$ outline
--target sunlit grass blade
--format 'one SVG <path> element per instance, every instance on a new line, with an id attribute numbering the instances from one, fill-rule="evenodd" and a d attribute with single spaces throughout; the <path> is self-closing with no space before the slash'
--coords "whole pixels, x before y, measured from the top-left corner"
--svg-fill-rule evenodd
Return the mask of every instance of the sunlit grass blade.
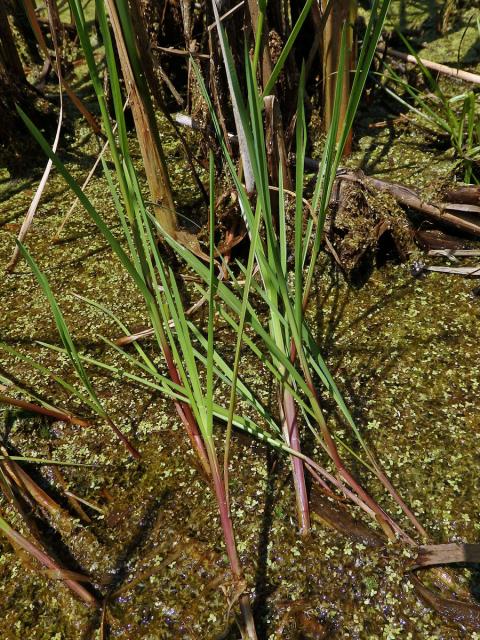
<path id="1" fill-rule="evenodd" d="M 262 97 L 266 96 L 270 94 L 285 64 L 287 58 L 298 36 L 298 34 L 310 11 L 313 1 L 314 0 L 307 0 L 292 29 L 285 45 L 280 54 L 269 79 L 263 91 Z"/>
<path id="2" fill-rule="evenodd" d="M 30 464 L 34 464 L 46 466 L 63 466 L 68 467 L 91 468 L 95 467 L 97 465 L 86 463 L 81 463 L 57 460 L 52 459 L 35 457 L 29 456 L 19 456 L 11 455 L 5 456 L 0 454 L 0 460 L 8 460 L 16 462 L 26 462 Z"/>
<path id="3" fill-rule="evenodd" d="M 247 190 L 249 192 L 253 191 L 254 183 L 251 153 L 251 144 L 247 143 L 250 135 L 248 124 L 243 116 L 245 109 L 243 104 L 243 100 L 233 59 L 224 28 L 221 22 L 216 0 L 213 0 L 212 5 L 223 57 L 232 104 L 233 112 L 239 143 L 240 151 Z M 192 61 L 197 77 L 201 75 L 193 60 Z"/>
<path id="4" fill-rule="evenodd" d="M 143 278 L 138 272 L 134 265 L 122 247 L 120 242 L 114 235 L 107 224 L 77 183 L 58 156 L 54 154 L 47 142 L 39 130 L 22 110 L 18 109 L 23 121 L 46 155 L 51 158 L 54 165 L 68 185 L 78 198 L 92 220 L 97 226 L 119 259 L 123 267 L 129 274 L 147 301 L 152 301 L 152 296 Z"/>
<path id="5" fill-rule="evenodd" d="M 215 302 L 216 288 L 215 265 L 215 169 L 213 152 L 210 150 L 209 157 L 209 274 L 208 317 L 207 355 L 206 368 L 207 381 L 206 386 L 206 396 L 207 430 L 209 434 L 213 434 L 213 405 L 214 383 L 214 346 L 215 337 L 214 333 L 215 317 Z M 228 480 L 225 479 L 226 492 L 228 497 Z M 191 323 L 188 323 L 188 328 L 191 332 Z M 227 440 L 228 436 L 227 434 L 225 448 L 228 447 Z"/>

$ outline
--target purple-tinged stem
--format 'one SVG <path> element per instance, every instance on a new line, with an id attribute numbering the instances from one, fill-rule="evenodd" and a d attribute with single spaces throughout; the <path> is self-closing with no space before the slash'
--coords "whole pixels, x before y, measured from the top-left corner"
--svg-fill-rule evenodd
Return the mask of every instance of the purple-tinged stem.
<path id="1" fill-rule="evenodd" d="M 210 464 L 206 454 L 204 445 L 194 416 L 189 405 L 175 400 L 175 408 L 184 425 L 186 431 L 190 439 L 192 446 L 200 461 L 204 473 L 208 480 L 211 476 Z"/>
<path id="2" fill-rule="evenodd" d="M 301 536 L 307 536 L 310 531 L 310 516 L 307 491 L 306 487 L 303 461 L 299 458 L 295 456 L 291 456 L 292 472 L 295 488 L 297 507 L 297 514 Z M 282 412 L 283 432 L 286 443 L 294 450 L 300 453 L 301 449 L 299 435 L 296 405 L 292 396 L 287 390 L 284 390 L 281 404 Z"/>
<path id="3" fill-rule="evenodd" d="M 175 401 L 175 407 L 177 412 L 183 423 L 191 442 L 193 449 L 197 454 L 207 478 L 211 476 L 210 464 L 198 426 L 190 406 L 186 402 Z M 170 377 L 173 382 L 178 385 L 182 385 L 173 357 L 171 350 L 167 342 L 163 342 L 162 348 L 167 365 Z"/>
<path id="4" fill-rule="evenodd" d="M 49 556 L 39 549 L 28 540 L 15 530 L 11 528 L 7 522 L 0 516 L 0 528 L 13 545 L 16 545 L 23 549 L 31 555 L 47 568 L 56 572 L 62 576 L 62 568 Z M 71 579 L 65 579 L 64 582 L 69 588 L 89 606 L 98 605 L 95 597 L 76 581 Z"/>
<path id="5" fill-rule="evenodd" d="M 136 459 L 140 459 L 141 456 L 138 450 L 131 444 L 129 440 L 120 430 L 111 419 L 107 415 L 106 420 L 107 424 L 109 425 L 131 455 Z"/>
<path id="6" fill-rule="evenodd" d="M 340 456 L 336 445 L 328 428 L 322 413 L 318 396 L 310 371 L 306 366 L 302 367 L 306 382 L 310 390 L 315 401 L 316 416 L 326 445 L 327 451 L 335 465 L 339 474 L 356 493 L 361 500 L 374 512 L 377 520 L 382 527 L 389 538 L 393 538 L 393 531 L 389 517 L 385 513 L 377 503 L 351 474 L 347 469 Z M 290 357 L 292 363 L 294 362 L 297 354 L 296 346 L 292 338 Z"/>
<path id="7" fill-rule="evenodd" d="M 84 427 L 90 426 L 90 423 L 65 412 L 53 408 L 46 408 L 36 404 L 23 400 L 0 394 L 0 403 L 6 404 L 14 406 L 59 420 Z"/>
<path id="8" fill-rule="evenodd" d="M 240 586 L 243 581 L 243 574 L 237 550 L 234 533 L 227 496 L 226 487 L 221 473 L 218 464 L 217 456 L 212 442 L 207 442 L 207 448 L 211 471 L 213 485 L 218 505 L 221 524 L 223 532 L 226 549 L 234 581 L 237 586 Z M 239 599 L 240 606 L 246 631 L 246 637 L 250 640 L 257 640 L 257 636 L 249 597 L 247 593 L 242 593 Z"/>
<path id="9" fill-rule="evenodd" d="M 336 445 L 324 420 L 320 407 L 316 390 L 308 370 L 304 370 L 306 381 L 315 399 L 318 411 L 319 424 L 328 452 L 336 467 L 339 474 L 356 493 L 362 500 L 375 514 L 377 520 L 382 527 L 389 538 L 393 537 L 393 531 L 388 517 L 378 504 L 352 475 L 347 469 L 340 456 Z"/>

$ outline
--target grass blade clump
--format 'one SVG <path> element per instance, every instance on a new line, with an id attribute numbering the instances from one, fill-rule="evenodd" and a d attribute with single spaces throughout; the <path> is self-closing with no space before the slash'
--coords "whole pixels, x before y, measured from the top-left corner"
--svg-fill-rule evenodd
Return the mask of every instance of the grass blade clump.
<path id="1" fill-rule="evenodd" d="M 40 133 L 25 115 L 24 120 L 34 136 L 77 196 L 103 235 L 142 295 L 145 303 L 145 310 L 152 325 L 156 344 L 164 354 L 169 374 L 165 376 L 158 371 L 158 366 L 138 347 L 137 352 L 144 373 L 155 374 L 162 382 L 162 388 L 170 391 L 206 474 L 211 480 L 217 501 L 228 556 L 249 638 L 256 638 L 248 597 L 244 592 L 245 588 L 226 496 L 227 492 L 223 475 L 220 470 L 214 438 L 214 420 L 220 412 L 213 398 L 218 369 L 213 367 L 214 358 L 215 271 L 213 185 L 214 181 L 213 160 L 210 165 L 211 200 L 210 215 L 211 227 L 210 260 L 207 282 L 209 286 L 209 313 L 206 349 L 202 351 L 206 358 L 207 382 L 204 386 L 204 365 L 202 359 L 195 356 L 198 349 L 196 337 L 189 323 L 174 272 L 163 261 L 159 252 L 150 213 L 145 206 L 137 176 L 130 156 L 114 58 L 109 38 L 103 1 L 96 0 L 97 13 L 106 45 L 106 58 L 114 101 L 115 114 L 118 121 L 118 138 L 114 136 L 93 57 L 81 4 L 78 0 L 70 0 L 95 91 L 97 95 L 115 169 L 115 177 L 121 196 L 117 197 L 113 179 L 108 179 L 125 234 L 124 242 L 118 240 L 86 195 L 75 182 L 62 162 L 50 149 Z M 49 302 L 63 346 L 62 352 L 67 354 L 83 387 L 82 398 L 103 418 L 106 414 L 87 374 L 84 364 L 89 358 L 79 354 L 48 282 L 26 249 L 21 247 Z M 57 381 L 66 386 L 70 385 L 57 376 Z"/>
<path id="2" fill-rule="evenodd" d="M 297 286 L 301 279 L 300 263 L 304 266 L 307 261 L 305 280 L 300 296 L 298 290 L 292 291 L 284 270 L 286 248 L 278 249 L 281 238 L 285 239 L 285 233 L 279 238 L 274 226 L 269 190 L 262 117 L 263 104 L 255 82 L 255 75 L 246 55 L 245 63 L 248 98 L 245 105 L 241 95 L 235 94 L 235 100 L 244 130 L 255 179 L 257 201 L 255 207 L 251 206 L 247 193 L 237 176 L 233 160 L 226 151 L 225 145 L 221 143 L 230 174 L 238 194 L 241 208 L 252 238 L 256 220 L 257 206 L 261 208 L 263 236 L 256 244 L 256 261 L 262 280 L 261 297 L 269 306 L 269 336 L 263 329 L 261 321 L 255 320 L 250 306 L 248 321 L 264 342 L 264 352 L 272 358 L 272 367 L 281 371 L 284 384 L 287 372 L 300 374 L 294 361 L 298 360 L 305 390 L 310 403 L 310 408 L 332 459 L 341 475 L 385 523 L 383 512 L 350 474 L 339 456 L 336 444 L 326 426 L 321 410 L 312 372 L 318 375 L 346 415 L 347 421 L 352 422 L 344 401 L 317 350 L 312 351 L 311 334 L 303 316 L 303 308 L 308 300 L 317 257 L 321 246 L 323 227 L 333 184 L 344 146 L 356 112 L 388 7 L 389 2 L 374 2 L 356 73 L 343 127 L 339 132 L 339 104 L 342 87 L 337 85 L 335 115 L 323 154 L 313 200 L 314 219 L 307 222 L 307 235 L 299 237 L 303 190 L 301 172 L 297 178 L 297 212 L 295 250 L 297 268 L 295 279 Z M 214 126 L 220 139 L 220 128 L 201 77 L 197 74 L 202 92 L 209 106 Z M 204 271 L 197 260 L 172 243 L 199 276 Z M 234 313 L 239 314 L 238 300 L 232 300 L 220 288 L 218 292 Z M 229 76 L 235 79 L 236 75 L 231 56 L 225 55 Z M 298 132 L 297 143 L 300 158 L 302 156 L 302 134 Z M 385 480 L 380 470 L 377 475 L 390 492 L 391 488 Z M 342 49 L 344 53 L 340 65 L 345 64 L 345 45 L 343 36 Z M 236 80 L 232 85 L 238 93 L 239 84 Z M 280 406 L 280 414 L 285 416 L 284 406 Z M 361 435 L 355 427 L 354 436 Z M 296 116 L 302 127 L 302 117 Z M 368 457 L 374 458 L 369 450 Z"/>

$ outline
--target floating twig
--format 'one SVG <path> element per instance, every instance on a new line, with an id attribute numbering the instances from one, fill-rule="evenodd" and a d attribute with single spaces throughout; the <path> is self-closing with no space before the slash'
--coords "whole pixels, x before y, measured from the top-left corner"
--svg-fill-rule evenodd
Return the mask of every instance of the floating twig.
<path id="1" fill-rule="evenodd" d="M 414 562 L 413 569 L 438 565 L 464 563 L 480 563 L 480 544 L 458 543 L 446 543 L 448 544 L 430 545 L 423 545 L 418 548 L 418 555 Z"/>
<path id="2" fill-rule="evenodd" d="M 382 180 L 365 176 L 360 172 L 350 171 L 340 176 L 341 179 L 360 182 L 376 191 L 380 191 L 391 195 L 402 205 L 417 210 L 426 217 L 440 224 L 445 224 L 456 228 L 457 230 L 478 236 L 480 236 L 480 220 L 477 215 L 472 215 L 471 211 L 462 211 L 456 210 L 455 213 L 447 209 L 443 203 L 437 204 L 425 201 L 415 190 L 398 183 L 392 183 Z"/>
<path id="3" fill-rule="evenodd" d="M 429 256 L 444 256 L 450 258 L 480 256 L 480 250 L 474 249 L 460 249 L 456 250 L 452 249 L 435 249 L 427 251 Z"/>
<path id="4" fill-rule="evenodd" d="M 480 266 L 468 267 L 458 267 L 436 266 L 428 266 L 419 261 L 415 261 L 412 267 L 412 275 L 417 276 L 422 275 L 425 271 L 444 273 L 474 277 L 480 277 Z"/>
<path id="5" fill-rule="evenodd" d="M 394 49 L 386 48 L 384 44 L 380 44 L 376 49 L 382 53 L 386 51 L 386 55 L 397 58 L 416 65 L 420 64 L 427 68 L 442 74 L 475 84 L 480 84 L 480 75 L 459 69 L 453 68 L 443 64 L 434 62 L 423 58 L 417 58 L 413 55 L 404 53 Z"/>

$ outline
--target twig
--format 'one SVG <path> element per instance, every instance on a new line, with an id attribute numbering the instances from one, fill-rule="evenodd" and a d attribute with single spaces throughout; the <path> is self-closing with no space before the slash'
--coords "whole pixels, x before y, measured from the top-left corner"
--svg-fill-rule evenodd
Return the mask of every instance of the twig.
<path id="1" fill-rule="evenodd" d="M 480 256 L 480 250 L 472 249 L 459 250 L 447 249 L 436 249 L 428 251 L 428 256 L 444 256 L 448 258 L 453 257 Z"/>
<path id="2" fill-rule="evenodd" d="M 242 1 L 240 2 L 220 17 L 220 22 L 222 22 L 229 17 L 244 5 L 244 0 L 240 0 Z M 217 27 L 217 23 L 213 22 L 208 26 L 208 30 L 211 31 Z"/>
<path id="3" fill-rule="evenodd" d="M 480 277 L 480 266 L 470 267 L 457 267 L 435 266 L 423 266 L 423 270 L 427 271 L 445 273 L 460 275 L 465 275 L 471 277 Z"/>
<path id="4" fill-rule="evenodd" d="M 418 548 L 418 555 L 414 563 L 413 569 L 430 566 L 461 563 L 473 563 L 475 564 L 480 562 L 480 544 L 456 543 L 448 543 L 437 545 L 423 545 Z"/>
<path id="5" fill-rule="evenodd" d="M 480 75 L 459 69 L 454 68 L 422 58 L 416 58 L 415 56 L 398 51 L 394 49 L 386 48 L 386 55 L 401 59 L 407 62 L 417 65 L 420 63 L 427 68 L 436 71 L 441 74 L 446 75 L 468 82 L 476 84 L 480 84 Z M 382 53 L 385 52 L 385 44 L 380 44 L 376 49 Z"/>
<path id="6" fill-rule="evenodd" d="M 173 55 L 185 57 L 191 57 L 210 60 L 210 56 L 206 54 L 199 53 L 199 52 L 183 50 L 169 47 L 157 46 L 152 47 L 156 50 Z"/>
<path id="7" fill-rule="evenodd" d="M 96 511 L 103 514 L 105 513 L 105 510 L 96 504 L 91 501 L 89 501 L 68 490 L 65 490 L 64 492 L 66 496 L 72 498 L 77 501 L 82 503 L 87 506 Z"/>
<path id="8" fill-rule="evenodd" d="M 416 210 L 437 223 L 450 225 L 461 231 L 478 236 L 480 236 L 480 222 L 473 216 L 466 212 L 457 211 L 456 214 L 446 210 L 443 204 L 435 204 L 427 202 L 415 191 L 403 185 L 365 176 L 361 172 L 345 171 L 338 177 L 341 179 L 360 183 L 374 190 L 389 193 L 402 205 Z"/>
<path id="9" fill-rule="evenodd" d="M 438 205 L 426 202 L 420 195 L 413 190 L 402 185 L 393 183 L 389 183 L 375 178 L 365 178 L 365 184 L 377 190 L 391 194 L 400 204 L 417 210 L 427 217 L 441 224 L 447 224 L 456 228 L 461 231 L 476 235 L 480 235 L 480 221 L 477 221 L 467 213 L 463 215 L 460 211 L 455 214 L 446 210 L 442 204 Z M 350 179 L 346 176 L 341 177 L 343 178 Z"/>

